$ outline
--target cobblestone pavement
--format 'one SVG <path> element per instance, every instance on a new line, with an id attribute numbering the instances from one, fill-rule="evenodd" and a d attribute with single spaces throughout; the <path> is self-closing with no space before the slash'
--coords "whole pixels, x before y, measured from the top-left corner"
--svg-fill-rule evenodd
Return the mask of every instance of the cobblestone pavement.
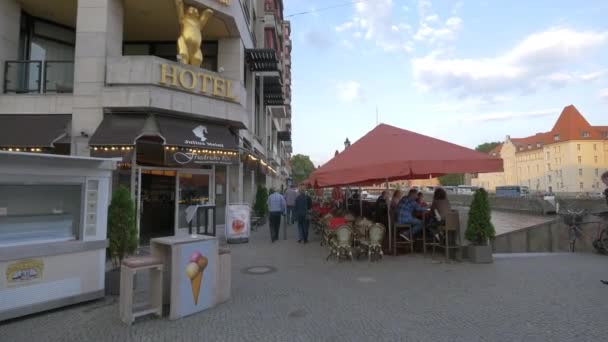
<path id="1" fill-rule="evenodd" d="M 526 255 L 498 256 L 492 265 L 476 265 L 464 262 L 447 264 L 420 256 L 385 257 L 383 261 L 371 264 L 366 261 L 344 262 L 325 261 L 326 250 L 316 242 L 301 246 L 293 240 L 296 230 L 292 227 L 289 240 L 270 244 L 267 228 L 254 233 L 250 244 L 231 245 L 233 262 L 231 301 L 208 311 L 178 320 L 143 318 L 130 327 L 123 325 L 118 318 L 117 298 L 113 297 L 14 320 L 0 325 L 0 341 L 287 341 L 602 341 L 608 336 L 608 287 L 598 282 L 601 277 L 608 277 L 608 257 L 580 254 Z M 246 274 L 241 271 L 248 266 L 274 266 L 277 272 L 261 275 Z"/>

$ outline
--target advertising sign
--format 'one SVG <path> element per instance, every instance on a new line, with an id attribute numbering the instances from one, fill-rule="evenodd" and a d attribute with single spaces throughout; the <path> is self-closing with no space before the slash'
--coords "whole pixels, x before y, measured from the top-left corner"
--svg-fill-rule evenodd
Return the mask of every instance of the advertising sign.
<path id="1" fill-rule="evenodd" d="M 28 259 L 26 260 L 22 260 L 8 265 L 6 271 L 6 280 L 8 285 L 17 286 L 31 283 L 32 282 L 41 280 L 43 276 L 44 266 L 42 259 Z"/>
<path id="2" fill-rule="evenodd" d="M 185 316 L 210 308 L 215 305 L 216 284 L 218 272 L 218 255 L 217 240 L 210 240 L 197 243 L 185 244 L 181 246 L 179 254 L 179 268 L 175 270 L 176 274 L 175 276 L 179 278 L 179 317 Z"/>
<path id="3" fill-rule="evenodd" d="M 226 206 L 226 223 L 225 225 L 227 242 L 232 243 L 239 243 L 248 242 L 250 233 L 250 216 L 251 210 L 249 206 L 245 204 L 232 204 Z"/>

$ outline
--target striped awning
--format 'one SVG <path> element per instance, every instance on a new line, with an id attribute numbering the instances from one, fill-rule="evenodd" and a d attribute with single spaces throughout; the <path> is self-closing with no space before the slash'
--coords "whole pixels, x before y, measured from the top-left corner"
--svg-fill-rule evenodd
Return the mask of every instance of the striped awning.
<path id="1" fill-rule="evenodd" d="M 249 66 L 250 71 L 256 72 L 279 71 L 279 60 L 275 50 L 270 48 L 265 48 L 263 49 L 247 49 L 245 52 L 245 57 L 246 61 Z"/>

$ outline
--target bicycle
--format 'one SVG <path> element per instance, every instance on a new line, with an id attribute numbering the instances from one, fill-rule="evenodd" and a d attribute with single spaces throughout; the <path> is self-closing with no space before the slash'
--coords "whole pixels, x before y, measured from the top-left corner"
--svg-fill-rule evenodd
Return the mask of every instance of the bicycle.
<path id="1" fill-rule="evenodd" d="M 575 248 L 576 240 L 581 237 L 583 233 L 580 227 L 580 225 L 583 221 L 585 210 L 578 210 L 566 209 L 566 213 L 558 213 L 562 218 L 564 222 L 568 227 L 570 252 L 574 252 Z"/>
<path id="2" fill-rule="evenodd" d="M 593 215 L 599 217 L 603 220 L 598 222 L 601 226 L 602 223 L 606 224 L 603 229 L 599 229 L 598 235 L 596 239 L 594 240 L 592 244 L 596 250 L 600 254 L 608 254 L 608 212 L 600 212 Z"/>
<path id="3" fill-rule="evenodd" d="M 257 231 L 259 227 L 265 225 L 267 221 L 268 215 L 268 214 L 265 215 L 261 217 L 256 216 L 252 216 L 251 218 L 252 222 L 251 227 L 251 231 Z"/>

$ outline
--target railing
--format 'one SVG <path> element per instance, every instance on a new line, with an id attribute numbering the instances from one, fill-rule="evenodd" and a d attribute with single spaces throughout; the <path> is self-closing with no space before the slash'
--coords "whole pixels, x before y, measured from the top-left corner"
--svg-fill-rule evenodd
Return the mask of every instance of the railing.
<path id="1" fill-rule="evenodd" d="M 28 94 L 29 93 L 73 93 L 74 61 L 48 61 L 24 60 L 22 61 L 5 61 L 4 77 L 4 93 Z"/>

